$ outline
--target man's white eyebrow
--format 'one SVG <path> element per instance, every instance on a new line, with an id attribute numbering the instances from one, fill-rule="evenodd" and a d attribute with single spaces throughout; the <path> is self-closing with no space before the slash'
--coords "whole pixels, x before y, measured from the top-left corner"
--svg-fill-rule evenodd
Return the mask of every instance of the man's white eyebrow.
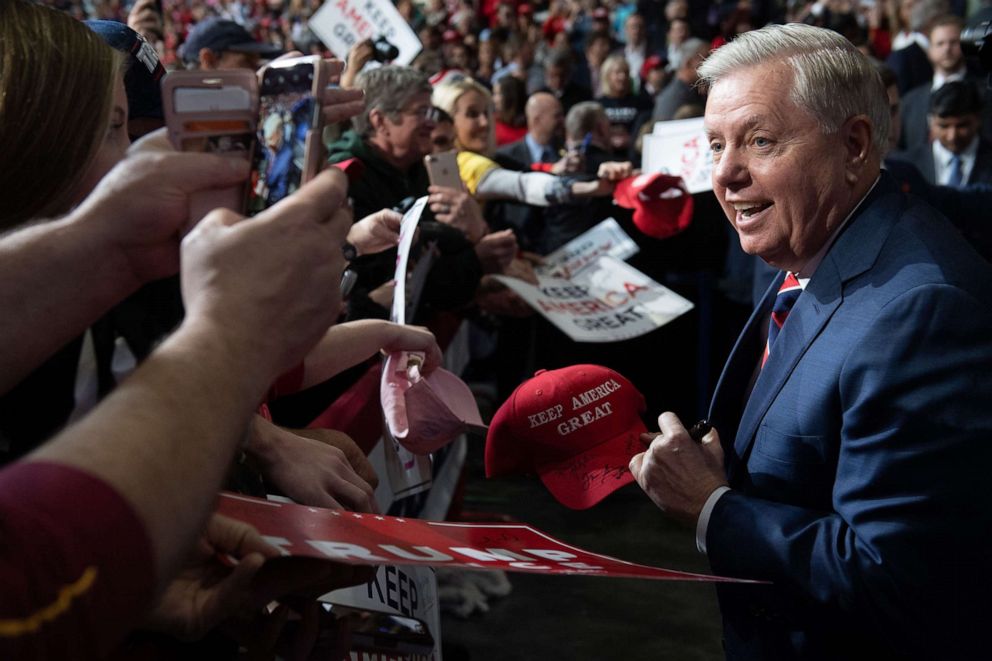
<path id="1" fill-rule="evenodd" d="M 754 114 L 747 117 L 740 125 L 746 130 L 752 129 L 768 123 L 768 116 Z"/>
<path id="2" fill-rule="evenodd" d="M 769 123 L 768 117 L 764 115 L 754 114 L 748 116 L 739 123 L 734 125 L 735 130 L 749 131 Z M 717 132 L 711 127 L 704 124 L 704 133 L 709 140 L 717 136 Z"/>

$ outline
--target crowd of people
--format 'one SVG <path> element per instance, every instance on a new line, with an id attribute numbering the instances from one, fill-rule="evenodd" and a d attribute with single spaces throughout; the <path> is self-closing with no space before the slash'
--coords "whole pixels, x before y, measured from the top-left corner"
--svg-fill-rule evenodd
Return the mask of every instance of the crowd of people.
<path id="1" fill-rule="evenodd" d="M 770 583 L 719 586 L 727 658 L 980 658 L 992 579 L 985 546 L 992 537 L 992 493 L 979 468 L 992 459 L 992 390 L 984 372 L 992 357 L 992 235 L 986 215 L 992 199 L 992 106 L 982 73 L 964 56 L 962 34 L 991 10 L 936 0 L 794 2 L 663 2 L 400 0 L 395 4 L 424 46 L 410 66 L 374 62 L 373 42 L 358 42 L 341 62 L 306 27 L 320 0 L 7 0 L 0 7 L 0 175 L 7 183 L 0 219 L 0 299 L 12 313 L 0 327 L 0 584 L 0 656 L 15 658 L 135 658 L 143 645 L 182 656 L 179 642 L 213 637 L 212 656 L 276 654 L 274 599 L 303 613 L 319 594 L 368 579 L 363 571 L 329 562 L 302 572 L 266 563 L 280 552 L 249 526 L 213 512 L 219 489 L 280 494 L 307 505 L 378 513 L 376 472 L 366 457 L 382 435 L 378 380 L 382 352 L 419 352 L 424 374 L 437 368 L 459 328 L 471 327 L 466 379 L 489 383 L 502 401 L 533 371 L 580 363 L 608 364 L 643 392 L 654 431 L 630 457 L 629 472 L 662 513 L 688 525 L 715 573 Z M 325 123 L 319 174 L 250 219 L 224 206 L 196 214 L 206 194 L 245 185 L 250 167 L 242 159 L 176 150 L 165 132 L 160 84 L 175 69 L 257 69 L 274 56 L 326 55 L 332 79 L 317 101 Z M 641 337 L 601 345 L 571 342 L 495 276 L 535 282 L 541 258 L 611 216 L 639 245 L 631 264 L 694 301 L 700 310 Z M 617 184 L 638 174 L 644 135 L 661 122 L 702 116 L 713 161 L 712 192 L 697 193 L 691 226 L 663 239 L 647 235 L 612 198 Z M 404 325 L 391 322 L 401 215 L 425 195 L 428 199 L 413 250 L 419 293 Z M 457 180 L 433 182 L 424 158 L 450 154 Z M 681 421 L 706 416 L 713 428 L 699 441 Z"/>

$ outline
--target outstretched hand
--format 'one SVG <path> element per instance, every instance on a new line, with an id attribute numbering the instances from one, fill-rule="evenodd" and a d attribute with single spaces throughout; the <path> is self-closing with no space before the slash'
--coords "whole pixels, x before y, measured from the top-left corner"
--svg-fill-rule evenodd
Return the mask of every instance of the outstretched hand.
<path id="1" fill-rule="evenodd" d="M 430 208 L 439 222 L 450 225 L 462 231 L 466 237 L 471 243 L 476 244 L 487 234 L 488 228 L 478 204 L 473 197 L 466 192 L 443 186 L 432 185 L 428 188 Z"/>
<path id="2" fill-rule="evenodd" d="M 258 461 L 263 477 L 286 496 L 301 504 L 332 509 L 347 509 L 358 512 L 379 513 L 373 496 L 377 478 L 367 459 L 345 433 L 328 430 L 292 430 L 280 427 L 255 415 L 247 448 L 248 455 Z M 351 453 L 341 449 L 343 444 Z"/>
<path id="3" fill-rule="evenodd" d="M 279 550 L 266 542 L 251 525 L 215 513 L 208 522 L 204 532 L 179 575 L 168 584 L 158 603 L 149 615 L 142 628 L 163 632 L 184 641 L 196 641 L 227 618 L 242 616 L 261 605 L 251 584 L 266 559 L 280 556 Z M 231 556 L 237 564 L 232 565 L 221 560 L 219 556 Z"/>
<path id="4" fill-rule="evenodd" d="M 475 246 L 475 251 L 483 268 L 484 273 L 504 274 L 511 265 L 519 249 L 515 234 L 511 228 L 484 235 Z"/>
<path id="5" fill-rule="evenodd" d="M 85 222 L 99 226 L 100 230 L 94 237 L 102 245 L 113 245 L 138 284 L 175 274 L 179 267 L 179 237 L 189 221 L 191 196 L 197 192 L 227 188 L 248 179 L 248 161 L 209 154 L 173 152 L 163 129 L 136 143 L 128 157 L 109 172 L 75 212 Z"/>
<path id="6" fill-rule="evenodd" d="M 397 246 L 399 242 L 402 215 L 395 211 L 388 209 L 382 209 L 354 223 L 348 233 L 348 241 L 356 248 L 358 256 L 378 253 Z"/>

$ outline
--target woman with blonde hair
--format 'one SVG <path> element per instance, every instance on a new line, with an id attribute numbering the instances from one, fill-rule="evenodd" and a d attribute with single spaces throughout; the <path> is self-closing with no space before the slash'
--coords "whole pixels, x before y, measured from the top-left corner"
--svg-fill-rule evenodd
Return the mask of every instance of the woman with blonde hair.
<path id="1" fill-rule="evenodd" d="M 629 158 L 633 139 L 642 123 L 646 120 L 652 109 L 651 100 L 634 93 L 629 66 L 623 54 L 617 53 L 607 57 L 600 70 L 600 82 L 599 97 L 595 100 L 602 105 L 610 122 L 611 132 L 610 141 L 614 156 L 622 158 Z"/>
<path id="2" fill-rule="evenodd" d="M 495 149 L 493 105 L 490 93 L 484 86 L 469 78 L 463 78 L 436 86 L 432 96 L 433 104 L 447 113 L 453 118 L 459 173 L 469 192 L 480 200 L 513 200 L 542 207 L 583 197 L 609 195 L 612 191 L 613 181 L 629 174 L 629 169 L 615 164 L 600 173 L 601 178 L 595 181 L 580 181 L 543 172 L 518 172 L 502 168 L 489 157 Z M 430 202 L 442 206 L 448 203 L 432 194 Z"/>

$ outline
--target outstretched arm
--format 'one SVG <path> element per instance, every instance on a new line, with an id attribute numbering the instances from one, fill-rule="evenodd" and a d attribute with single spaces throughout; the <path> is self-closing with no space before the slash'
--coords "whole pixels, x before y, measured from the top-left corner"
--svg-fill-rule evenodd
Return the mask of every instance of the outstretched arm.
<path id="1" fill-rule="evenodd" d="M 423 370 L 426 374 L 442 363 L 442 354 L 432 333 L 424 327 L 401 325 L 381 320 L 367 319 L 338 324 L 330 328 L 314 349 L 309 352 L 304 361 L 304 375 L 300 389 L 304 389 L 328 379 L 344 370 L 362 362 L 381 350 L 386 352 L 399 351 L 424 352 L 426 356 Z"/>
<path id="2" fill-rule="evenodd" d="M 188 197 L 192 192 L 231 185 L 247 177 L 247 165 L 217 156 L 198 154 L 162 154 L 131 157 L 109 175 L 78 209 L 64 219 L 41 222 L 5 236 L 0 243 L 0 307 L 18 322 L 0 324 L 0 347 L 17 347 L 17 351 L 4 351 L 0 357 L 0 393 L 9 390 L 34 368 L 144 282 L 176 273 L 179 263 L 179 231 L 188 218 Z"/>
<path id="3" fill-rule="evenodd" d="M 332 322 L 338 306 L 336 286 L 344 263 L 340 248 L 347 230 L 346 216 L 329 219 L 327 209 L 339 209 L 344 201 L 344 174 L 328 171 L 287 199 L 245 224 L 232 211 L 214 211 L 184 239 L 182 279 L 187 312 L 186 320 L 139 369 L 87 417 L 29 456 L 28 461 L 44 460 L 67 465 L 98 477 L 127 500 L 146 529 L 154 552 L 159 582 L 173 576 L 206 519 L 226 468 L 244 436 L 251 413 L 277 372 L 298 361 Z"/>

